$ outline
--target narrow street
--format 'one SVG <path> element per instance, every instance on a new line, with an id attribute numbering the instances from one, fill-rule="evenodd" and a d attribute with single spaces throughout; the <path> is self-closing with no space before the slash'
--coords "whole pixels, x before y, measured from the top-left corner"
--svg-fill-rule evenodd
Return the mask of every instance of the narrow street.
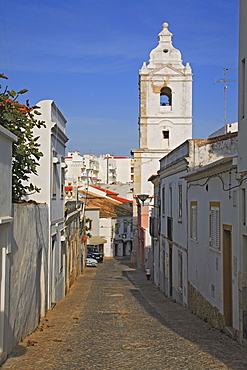
<path id="1" fill-rule="evenodd" d="M 34 370 L 59 369 L 141 369 L 145 370 L 154 369 L 209 369 L 234 369 L 238 370 L 247 369 L 247 350 L 221 332 L 212 328 L 182 307 L 168 299 L 157 289 L 151 281 L 147 281 L 144 273 L 135 268 L 131 267 L 128 258 L 107 259 L 96 268 L 87 268 L 84 275 L 79 277 L 67 296 L 58 303 L 47 315 L 37 330 L 17 346 L 11 357 L 3 364 L 2 369 Z"/>

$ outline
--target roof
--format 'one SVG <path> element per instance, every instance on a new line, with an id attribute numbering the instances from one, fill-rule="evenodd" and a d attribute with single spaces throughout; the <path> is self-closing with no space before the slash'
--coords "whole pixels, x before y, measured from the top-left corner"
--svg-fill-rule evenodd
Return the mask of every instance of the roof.
<path id="1" fill-rule="evenodd" d="M 72 191 L 73 189 L 73 187 L 71 186 L 65 186 L 65 191 Z"/>
<path id="2" fill-rule="evenodd" d="M 151 175 L 148 179 L 148 181 L 153 181 L 157 176 L 157 174 L 155 174 Z"/>
<path id="3" fill-rule="evenodd" d="M 111 197 L 106 197 L 100 196 L 94 193 L 83 191 L 85 190 L 80 190 L 79 193 L 83 195 L 84 195 L 85 207 L 94 208 L 100 208 L 100 218 L 117 217 L 132 217 L 133 213 L 132 209 L 129 208 L 127 204 L 120 204 L 116 202 L 116 200 L 109 198 Z"/>
<path id="4" fill-rule="evenodd" d="M 108 195 L 118 195 L 118 193 L 107 190 L 102 188 L 91 185 L 90 184 L 91 187 L 106 193 Z"/>
<path id="5" fill-rule="evenodd" d="M 98 206 L 85 206 L 85 209 L 88 210 L 97 210 L 101 208 Z"/>
<path id="6" fill-rule="evenodd" d="M 109 198 L 117 200 L 122 203 L 129 203 L 133 201 L 131 200 L 115 196 L 112 196 Z"/>

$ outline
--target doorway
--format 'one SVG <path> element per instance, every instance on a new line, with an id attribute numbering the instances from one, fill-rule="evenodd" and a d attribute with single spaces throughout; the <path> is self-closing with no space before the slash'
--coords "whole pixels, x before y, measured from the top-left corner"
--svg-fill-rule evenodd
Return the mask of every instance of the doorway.
<path id="1" fill-rule="evenodd" d="M 118 244 L 115 244 L 114 247 L 115 251 L 114 252 L 114 256 L 117 257 L 118 255 Z"/>
<path id="2" fill-rule="evenodd" d="M 233 321 L 232 316 L 233 312 L 232 305 L 233 301 L 232 296 L 232 238 L 231 234 L 232 228 L 230 225 L 223 225 L 223 309 L 225 322 L 225 326 L 232 327 L 232 323 Z"/>
<path id="3" fill-rule="evenodd" d="M 173 276 L 172 269 L 173 271 L 172 266 L 173 262 L 172 257 L 172 249 L 173 248 L 169 247 L 169 293 L 170 297 L 172 297 L 173 283 L 172 274 Z"/>

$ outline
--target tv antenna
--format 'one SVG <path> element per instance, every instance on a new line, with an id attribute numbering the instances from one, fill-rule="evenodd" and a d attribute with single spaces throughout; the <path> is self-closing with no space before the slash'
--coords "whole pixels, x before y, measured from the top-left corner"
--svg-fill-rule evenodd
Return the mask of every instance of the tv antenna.
<path id="1" fill-rule="evenodd" d="M 229 68 L 225 68 L 223 69 L 224 73 L 224 78 L 219 80 L 216 80 L 215 78 L 215 84 L 219 82 L 223 82 L 224 84 L 224 134 L 228 133 L 227 132 L 226 114 L 226 93 L 228 86 L 227 87 L 227 82 L 235 82 L 238 80 L 230 80 L 226 78 L 226 75 L 227 71 L 232 70 L 238 70 L 236 69 Z"/>

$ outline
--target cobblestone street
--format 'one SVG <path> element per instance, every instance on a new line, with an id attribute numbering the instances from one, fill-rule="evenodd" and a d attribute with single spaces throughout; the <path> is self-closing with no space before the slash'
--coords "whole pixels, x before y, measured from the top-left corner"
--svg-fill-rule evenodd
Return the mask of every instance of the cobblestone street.
<path id="1" fill-rule="evenodd" d="M 83 276 L 79 277 L 67 296 L 63 299 L 48 313 L 37 330 L 16 347 L 12 355 L 2 366 L 2 370 L 13 369 L 41 369 L 141 369 L 145 370 L 158 369 L 237 369 L 247 369 L 247 347 L 243 348 L 236 342 L 190 313 L 186 309 L 166 298 L 155 286 L 151 281 L 147 281 L 144 273 L 135 268 L 131 267 L 127 258 L 107 259 L 96 268 L 87 268 Z"/>

